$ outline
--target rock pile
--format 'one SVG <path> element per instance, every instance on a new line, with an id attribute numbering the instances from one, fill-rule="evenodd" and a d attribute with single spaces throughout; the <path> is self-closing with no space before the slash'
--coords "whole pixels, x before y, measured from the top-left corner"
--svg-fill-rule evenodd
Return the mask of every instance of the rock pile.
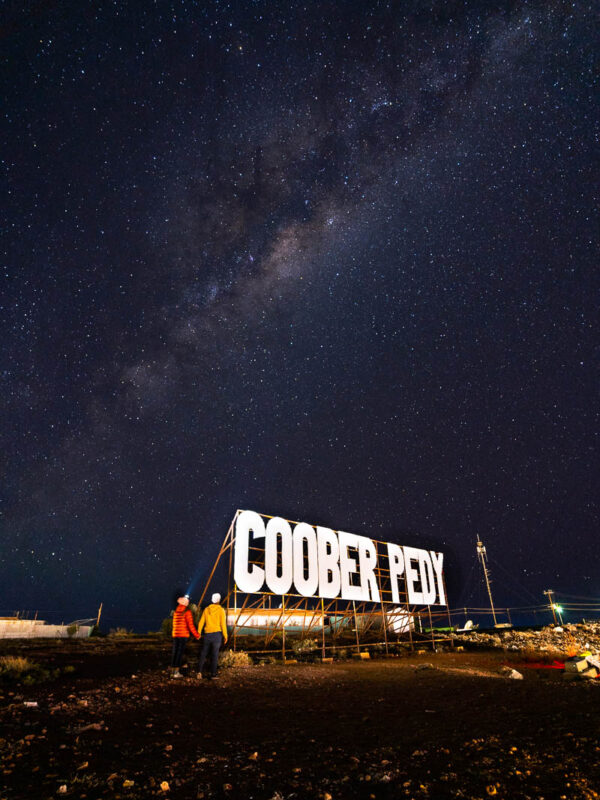
<path id="1" fill-rule="evenodd" d="M 456 644 L 470 643 L 489 648 L 495 648 L 513 651 L 532 650 L 543 652 L 558 652 L 568 655 L 577 655 L 588 652 L 594 655 L 600 655 L 600 622 L 588 622 L 587 623 L 569 624 L 562 626 L 547 626 L 539 630 L 513 629 L 500 629 L 494 632 L 472 630 L 453 634 L 453 638 Z"/>
<path id="2" fill-rule="evenodd" d="M 600 673 L 600 659 L 592 656 L 576 656 L 568 659 L 565 663 L 565 671 L 564 675 L 565 679 L 592 679 L 597 678 Z"/>

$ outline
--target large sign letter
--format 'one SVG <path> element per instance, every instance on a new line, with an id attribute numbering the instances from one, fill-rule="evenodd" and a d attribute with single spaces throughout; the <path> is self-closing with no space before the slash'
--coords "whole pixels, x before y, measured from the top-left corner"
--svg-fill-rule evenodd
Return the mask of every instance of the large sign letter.
<path id="1" fill-rule="evenodd" d="M 404 573 L 404 556 L 401 547 L 392 543 L 387 544 L 392 598 L 392 602 L 396 604 L 400 604 L 398 580 Z"/>
<path id="2" fill-rule="evenodd" d="M 409 603 L 419 605 L 430 605 L 434 603 L 436 598 L 436 589 L 433 568 L 429 552 L 421 549 L 405 546 L 404 551 L 406 582 Z M 413 561 L 418 561 L 418 569 L 413 565 Z M 416 583 L 419 583 L 420 591 L 416 589 Z"/>
<path id="3" fill-rule="evenodd" d="M 333 530 L 319 526 L 317 528 L 317 539 L 319 574 L 319 595 L 324 598 L 334 598 L 339 596 L 340 592 L 339 547 L 338 539 Z"/>
<path id="4" fill-rule="evenodd" d="M 419 566 L 421 578 L 421 583 L 423 594 L 423 603 L 426 605 L 431 605 L 435 603 L 436 597 L 436 586 L 434 578 L 434 574 L 429 551 L 421 550 L 419 557 Z"/>
<path id="5" fill-rule="evenodd" d="M 348 532 L 338 531 L 340 559 L 341 597 L 348 600 L 359 600 L 363 599 L 363 592 L 361 584 L 353 585 L 351 575 L 358 574 L 358 563 L 356 559 L 358 552 L 359 536 Z M 349 547 L 356 551 L 356 557 L 348 552 Z"/>
<path id="6" fill-rule="evenodd" d="M 362 599 L 367 601 L 380 602 L 379 590 L 375 574 L 375 569 L 377 566 L 377 552 L 374 544 L 372 540 L 366 537 L 359 537 L 359 563 L 362 591 Z"/>
<path id="7" fill-rule="evenodd" d="M 254 538 L 264 538 L 265 534 L 264 522 L 258 513 L 251 511 L 242 511 L 237 517 L 235 532 L 234 567 L 234 581 L 239 591 L 246 593 L 258 593 L 263 585 L 265 577 L 264 570 L 254 563 L 249 569 L 250 532 L 254 533 Z"/>
<path id="8" fill-rule="evenodd" d="M 313 528 L 306 523 L 299 523 L 294 527 L 293 542 L 294 584 L 299 594 L 308 597 L 316 596 L 319 578 L 316 534 Z M 305 578 L 305 563 L 309 572 Z"/>
<path id="9" fill-rule="evenodd" d="M 414 586 L 420 581 L 420 573 L 413 565 L 412 561 L 419 561 L 420 549 L 404 546 L 405 576 L 406 581 L 408 600 L 409 604 L 420 605 L 424 604 L 422 591 L 418 591 Z"/>
<path id="10" fill-rule="evenodd" d="M 443 553 L 437 553 L 433 551 L 430 551 L 431 560 L 432 562 L 436 577 L 437 587 L 437 591 L 439 598 L 439 605 L 447 605 L 444 588 L 443 577 Z"/>
<path id="11" fill-rule="evenodd" d="M 268 586 L 274 594 L 281 595 L 287 594 L 291 587 L 293 575 L 292 550 L 292 535 L 291 528 L 286 519 L 275 517 L 267 522 L 265 544 L 265 567 L 266 581 Z M 278 540 L 281 536 L 281 574 L 278 573 Z"/>

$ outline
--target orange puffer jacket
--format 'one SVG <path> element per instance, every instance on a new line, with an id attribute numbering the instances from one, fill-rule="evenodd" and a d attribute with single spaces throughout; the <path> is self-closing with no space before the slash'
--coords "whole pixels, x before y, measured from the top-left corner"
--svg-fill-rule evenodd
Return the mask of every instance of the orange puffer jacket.
<path id="1" fill-rule="evenodd" d="M 193 617 L 191 611 L 185 606 L 180 604 L 177 607 L 173 615 L 172 637 L 180 637 L 189 638 L 190 633 L 197 639 L 200 637 L 193 621 Z"/>

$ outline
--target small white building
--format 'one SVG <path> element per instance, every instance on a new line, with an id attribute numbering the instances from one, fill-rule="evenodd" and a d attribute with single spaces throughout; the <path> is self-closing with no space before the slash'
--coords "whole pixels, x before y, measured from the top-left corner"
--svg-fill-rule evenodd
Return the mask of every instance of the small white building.
<path id="1" fill-rule="evenodd" d="M 83 621 L 87 624 L 81 624 L 77 621 L 66 625 L 59 625 L 47 624 L 44 620 L 34 619 L 22 619 L 18 617 L 0 617 L 0 639 L 7 638 L 87 638 L 91 635 L 93 627 L 90 620 Z"/>

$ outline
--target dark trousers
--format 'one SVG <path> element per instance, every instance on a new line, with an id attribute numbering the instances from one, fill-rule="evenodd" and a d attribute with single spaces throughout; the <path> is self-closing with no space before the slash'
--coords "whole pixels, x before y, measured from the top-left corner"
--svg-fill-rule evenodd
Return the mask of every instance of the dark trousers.
<path id="1" fill-rule="evenodd" d="M 186 644 L 188 639 L 185 637 L 173 637 L 172 655 L 171 666 L 174 667 L 179 668 L 181 665 Z"/>
<path id="2" fill-rule="evenodd" d="M 198 672 L 202 672 L 207 657 L 210 653 L 210 661 L 211 675 L 214 676 L 217 674 L 218 664 L 218 657 L 223 638 L 222 632 L 216 632 L 214 633 L 205 633 L 203 636 L 201 649 L 198 666 Z"/>

